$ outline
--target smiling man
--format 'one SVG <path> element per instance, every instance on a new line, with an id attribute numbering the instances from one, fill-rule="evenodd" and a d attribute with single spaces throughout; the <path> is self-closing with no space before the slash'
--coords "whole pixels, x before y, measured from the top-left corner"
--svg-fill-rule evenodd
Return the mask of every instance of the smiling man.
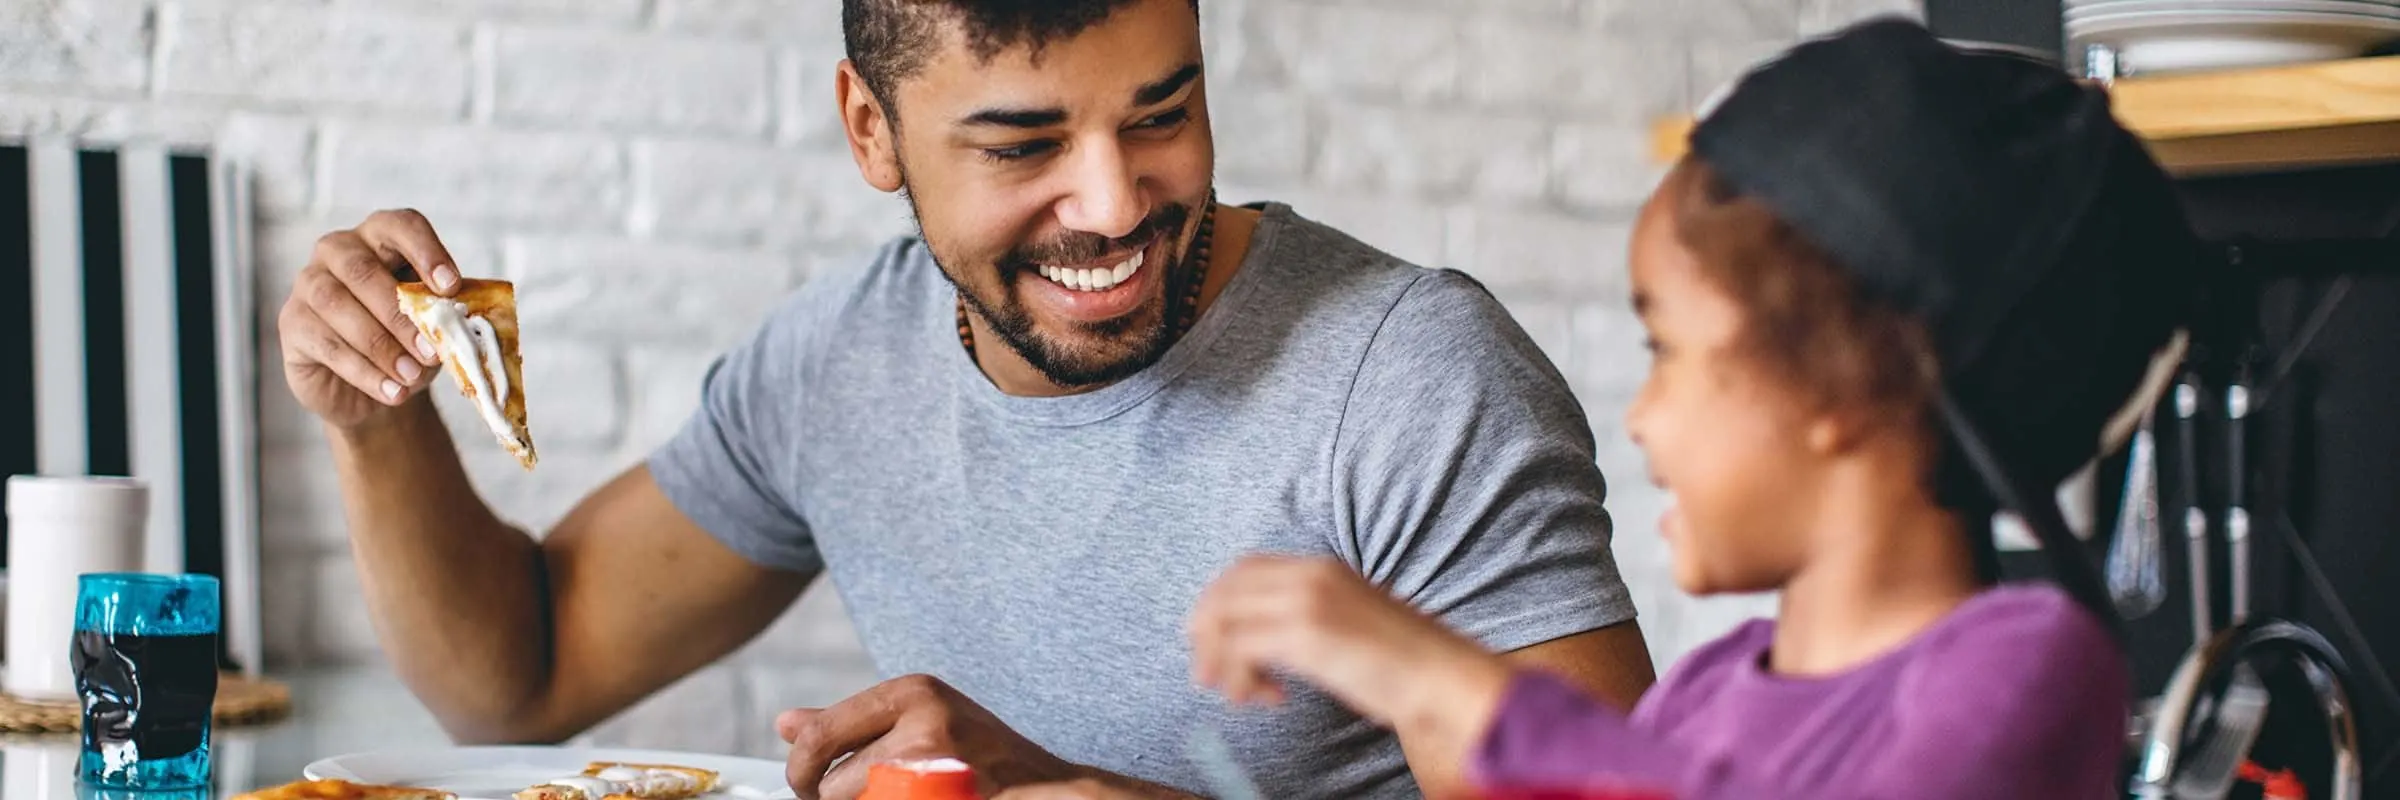
<path id="1" fill-rule="evenodd" d="M 1218 731 L 1270 797 L 1399 797 L 1460 786 L 1460 764 L 1408 756 L 1410 743 L 1298 686 L 1273 710 L 1231 709 L 1194 682 L 1184 622 L 1203 586 L 1247 552 L 1326 556 L 1486 646 L 1628 704 L 1652 679 L 1649 658 L 1612 559 L 1591 430 L 1560 376 L 1492 298 L 1464 275 L 1407 264 L 1275 204 L 1218 205 L 1198 9 L 1190 0 L 846 0 L 838 107 L 863 179 L 910 202 L 920 229 L 845 272 L 817 277 L 707 373 L 695 417 L 642 466 L 601 487 L 544 537 L 510 528 L 477 498 L 423 392 L 435 360 L 393 308 L 391 270 L 410 264 L 450 295 L 459 273 L 423 216 L 386 211 L 324 239 L 280 318 L 288 381 L 329 428 L 371 611 L 402 677 L 458 738 L 476 741 L 559 740 L 740 647 L 822 575 L 836 584 L 886 682 L 838 705 L 782 714 L 792 785 L 805 798 L 855 796 L 866 764 L 897 757 L 959 756 L 997 787 L 1079 780 L 1164 797 L 1208 788 L 1184 746 L 1202 728 Z"/>

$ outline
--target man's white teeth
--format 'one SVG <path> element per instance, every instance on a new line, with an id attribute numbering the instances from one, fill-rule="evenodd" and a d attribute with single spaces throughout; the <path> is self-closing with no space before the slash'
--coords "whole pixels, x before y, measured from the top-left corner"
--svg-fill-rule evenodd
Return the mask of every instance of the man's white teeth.
<path id="1" fill-rule="evenodd" d="M 1112 288 L 1129 279 L 1144 264 L 1144 251 L 1136 251 L 1132 256 L 1112 267 L 1082 269 L 1041 266 L 1038 271 L 1044 277 L 1068 288 L 1083 291 L 1100 291 Z"/>

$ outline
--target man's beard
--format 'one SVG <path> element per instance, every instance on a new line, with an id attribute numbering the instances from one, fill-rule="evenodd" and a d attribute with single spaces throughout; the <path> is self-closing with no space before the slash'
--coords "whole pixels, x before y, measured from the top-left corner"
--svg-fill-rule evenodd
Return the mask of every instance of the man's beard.
<path id="1" fill-rule="evenodd" d="M 993 268 L 1002 279 L 996 298 L 979 296 L 959 280 L 957 271 L 970 265 L 945 263 L 939 248 L 926 236 L 912 195 L 904 190 L 921 238 L 928 242 L 943 275 L 972 312 L 982 317 L 994 335 L 1057 386 L 1073 389 L 1109 384 L 1140 372 L 1161 359 L 1175 341 L 1168 320 L 1170 298 L 1188 271 L 1184 262 L 1191 247 L 1181 239 L 1195 210 L 1185 205 L 1167 205 L 1156 210 L 1128 235 L 1113 239 L 1083 232 L 1069 232 L 1045 242 L 1017 247 L 998 259 Z M 1157 293 L 1123 316 L 1095 323 L 1072 323 L 1084 339 L 1098 340 L 1098 346 L 1057 339 L 1038 331 L 1036 321 L 1015 296 L 1018 275 L 1034 272 L 1039 264 L 1086 262 L 1107 253 L 1147 247 L 1163 239 L 1169 244 Z"/>

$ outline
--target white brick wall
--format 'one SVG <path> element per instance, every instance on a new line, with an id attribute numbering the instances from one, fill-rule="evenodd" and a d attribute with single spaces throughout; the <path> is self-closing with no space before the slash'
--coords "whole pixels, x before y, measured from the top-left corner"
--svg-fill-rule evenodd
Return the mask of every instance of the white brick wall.
<path id="1" fill-rule="evenodd" d="M 670 436 L 695 403 L 699 372 L 794 284 L 907 228 L 905 205 L 865 188 L 848 160 L 831 107 L 831 68 L 840 56 L 837 3 L 825 0 L 8 0 L 0 3 L 0 136 L 39 133 L 215 145 L 251 161 L 257 174 L 260 309 L 264 328 L 317 235 L 381 206 L 412 205 L 433 218 L 466 271 L 523 281 L 527 342 L 528 381 L 544 466 L 530 475 L 483 439 L 473 413 L 447 391 L 438 394 L 480 488 L 507 516 L 537 528 L 557 519 L 581 493 Z M 1765 598 L 1693 601 L 1674 591 L 1653 525 L 1661 506 L 1618 422 L 1643 368 L 1635 322 L 1624 309 L 1623 248 L 1631 211 L 1660 175 L 1645 153 L 1650 118 L 1689 107 L 1775 48 L 1873 12 L 1916 9 L 1902 0 L 1205 0 L 1222 193 L 1228 201 L 1278 199 L 1413 261 L 1466 269 L 1487 280 L 1574 383 L 1599 437 L 1621 535 L 1616 548 L 1662 662 L 1772 606 Z M 285 667 L 378 658 L 347 551 L 321 432 L 287 396 L 271 339 L 260 344 L 268 644 Z M 773 709 L 828 702 L 871 678 L 834 596 L 814 591 L 744 653 L 692 677 L 593 734 L 602 741 L 780 755 L 768 725 Z"/>
<path id="2" fill-rule="evenodd" d="M 768 46 L 644 32 L 634 33 L 509 29 L 498 32 L 489 120 L 505 124 L 590 127 L 645 132 L 711 134 L 737 138 L 757 138 L 769 128 L 772 69 Z"/>
<path id="3" fill-rule="evenodd" d="M 222 99 L 271 107 L 335 109 L 400 116 L 442 118 L 456 115 L 466 107 L 470 90 L 469 25 L 460 21 L 411 17 L 286 0 L 214 0 L 161 6 L 156 13 L 152 94 L 165 97 Z"/>

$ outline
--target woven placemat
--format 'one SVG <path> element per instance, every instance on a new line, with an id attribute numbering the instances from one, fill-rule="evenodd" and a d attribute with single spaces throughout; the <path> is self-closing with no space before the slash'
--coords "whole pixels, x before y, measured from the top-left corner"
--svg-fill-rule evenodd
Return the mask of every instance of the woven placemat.
<path id="1" fill-rule="evenodd" d="M 248 678 L 232 673 L 221 673 L 214 705 L 214 721 L 216 725 L 233 726 L 261 723 L 279 719 L 289 713 L 291 706 L 290 690 L 285 684 L 267 678 Z M 73 701 L 37 701 L 0 693 L 0 733 L 52 733 L 77 731 L 80 726 L 80 705 Z"/>

